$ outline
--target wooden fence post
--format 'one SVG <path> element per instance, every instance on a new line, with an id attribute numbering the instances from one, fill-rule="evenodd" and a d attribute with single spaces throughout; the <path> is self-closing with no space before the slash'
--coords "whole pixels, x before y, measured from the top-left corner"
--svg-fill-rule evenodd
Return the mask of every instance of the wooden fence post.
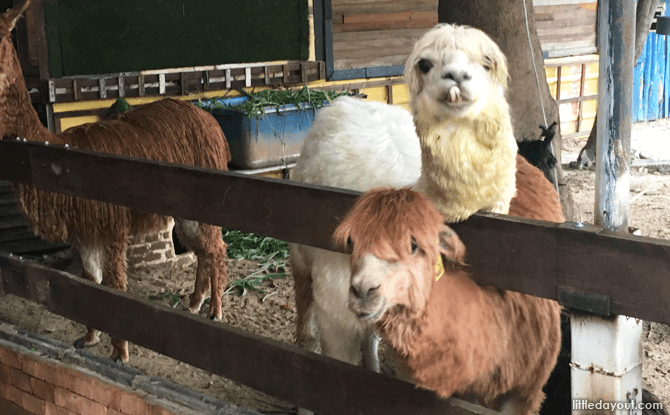
<path id="1" fill-rule="evenodd" d="M 596 172 L 595 223 L 610 230 L 626 233 L 628 225 L 629 170 L 633 66 L 635 13 L 636 3 L 630 0 L 599 1 L 598 8 L 598 44 L 600 59 Z M 641 375 L 640 342 L 642 324 L 639 320 L 620 315 L 604 317 L 576 313 L 571 316 L 572 362 L 571 366 L 573 411 L 587 409 L 584 405 L 602 402 L 631 403 L 640 403 L 642 394 Z M 578 413 L 612 413 L 611 409 L 597 406 L 590 410 Z M 628 410 L 631 414 L 639 411 Z"/>

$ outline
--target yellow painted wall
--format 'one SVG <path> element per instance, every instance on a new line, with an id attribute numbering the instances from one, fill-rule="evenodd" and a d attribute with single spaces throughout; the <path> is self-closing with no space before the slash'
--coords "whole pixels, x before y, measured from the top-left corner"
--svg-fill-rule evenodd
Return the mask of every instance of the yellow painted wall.
<path id="1" fill-rule="evenodd" d="M 559 111 L 561 123 L 561 133 L 565 135 L 579 132 L 587 136 L 592 128 L 597 109 L 597 99 L 582 102 L 582 120 L 578 126 L 579 102 L 559 103 Z M 581 63 L 577 58 L 572 58 L 562 58 L 545 60 L 545 64 L 560 64 L 561 70 L 561 89 L 560 100 L 579 96 L 581 77 Z M 597 61 L 586 64 L 585 78 L 583 95 L 597 95 L 599 66 Z M 547 80 L 552 95 L 556 100 L 557 94 L 558 67 L 554 66 L 545 68 Z"/>

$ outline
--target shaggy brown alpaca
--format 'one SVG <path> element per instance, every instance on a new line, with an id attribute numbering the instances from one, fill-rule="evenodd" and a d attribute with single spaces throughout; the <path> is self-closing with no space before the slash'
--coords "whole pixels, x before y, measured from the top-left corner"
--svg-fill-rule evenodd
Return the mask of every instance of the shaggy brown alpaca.
<path id="1" fill-rule="evenodd" d="M 227 142 L 215 119 L 209 114 L 188 103 L 167 99 L 141 106 L 129 113 L 116 116 L 110 120 L 75 127 L 59 134 L 50 133 L 41 123 L 32 107 L 20 66 L 10 35 L 17 20 L 31 2 L 27 0 L 0 15 L 0 136 L 24 137 L 30 140 L 70 146 L 95 151 L 225 170 L 230 159 L 230 153 Z M 35 233 L 50 241 L 64 241 L 72 244 L 81 255 L 84 268 L 83 277 L 121 290 L 126 289 L 126 249 L 129 236 L 158 231 L 166 225 L 168 218 L 157 214 L 135 211 L 125 207 L 49 192 L 18 184 L 16 191 L 22 209 L 29 219 Z M 194 291 L 190 299 L 189 311 L 197 313 L 202 305 L 206 291 L 211 287 L 210 318 L 221 319 L 221 296 L 227 280 L 225 264 L 226 246 L 222 240 L 220 227 L 176 219 L 176 229 L 182 242 L 193 249 L 198 258 L 198 266 Z M 113 337 L 113 359 L 126 362 L 129 358 L 127 342 Z M 95 345 L 99 340 L 99 331 L 89 327 L 87 335 L 75 344 L 80 347 Z"/>
<path id="2" fill-rule="evenodd" d="M 506 414 L 536 414 L 544 398 L 542 389 L 556 361 L 560 346 L 560 306 L 554 301 L 489 287 L 481 287 L 474 283 L 462 266 L 465 248 L 455 232 L 443 223 L 443 217 L 424 195 L 406 188 L 402 189 L 375 189 L 363 195 L 335 231 L 334 242 L 343 247 L 348 246 L 351 252 L 351 271 L 349 308 L 360 320 L 375 323 L 405 369 L 418 385 L 435 391 L 441 397 L 459 395 Z M 441 255 L 448 260 L 444 264 Z"/>

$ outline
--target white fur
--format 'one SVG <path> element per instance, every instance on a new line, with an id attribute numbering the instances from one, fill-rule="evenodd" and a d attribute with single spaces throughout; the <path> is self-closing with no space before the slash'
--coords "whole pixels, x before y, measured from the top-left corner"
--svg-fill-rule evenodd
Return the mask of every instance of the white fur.
<path id="1" fill-rule="evenodd" d="M 410 113 L 398 107 L 349 97 L 340 97 L 333 101 L 331 106 L 322 109 L 317 117 L 301 151 L 301 155 L 292 174 L 292 180 L 362 191 L 385 186 L 408 186 L 416 182 L 420 176 L 421 150 Z M 314 304 L 308 323 L 311 337 L 322 337 L 314 339 L 297 339 L 308 349 L 316 352 L 321 345 L 322 354 L 357 365 L 361 357 L 361 344 L 371 333 L 370 325 L 363 324 L 347 308 L 350 272 L 348 255 L 290 243 L 290 256 L 293 269 L 309 270 L 313 279 Z M 374 358 L 370 366 L 378 371 L 378 363 Z M 368 347 L 376 353 L 376 341 Z"/>
<path id="2" fill-rule="evenodd" d="M 305 140 L 299 160 L 291 176 L 293 180 L 362 191 L 381 186 L 402 186 L 414 184 L 420 175 L 421 161 L 421 152 L 419 142 L 415 132 L 411 114 L 400 107 L 343 96 L 334 100 L 331 106 L 322 109 L 316 118 L 313 126 Z"/>
<path id="3" fill-rule="evenodd" d="M 413 116 L 398 107 L 346 97 L 338 98 L 318 115 L 304 145 L 292 177 L 299 181 L 363 191 L 378 187 L 402 187 L 416 184 L 433 199 L 445 199 L 445 194 L 456 202 L 473 198 L 474 210 L 469 206 L 455 213 L 457 221 L 483 208 L 506 213 L 514 191 L 516 144 L 512 133 L 507 104 L 503 95 L 506 86 L 507 68 L 504 55 L 490 38 L 477 29 L 448 25 L 437 25 L 418 41 L 406 64 L 405 77 L 410 91 Z M 314 304 L 306 313 L 305 322 L 299 332 L 298 343 L 315 352 L 321 347 L 323 354 L 354 364 L 359 364 L 361 347 L 373 332 L 372 326 L 360 321 L 348 308 L 350 272 L 349 256 L 299 245 L 290 244 L 291 265 L 297 278 L 311 274 Z M 494 180 L 470 168 L 474 164 L 489 165 L 490 148 L 497 148 L 501 159 L 512 159 L 502 170 L 495 166 L 488 168 L 509 182 L 504 189 L 498 189 Z M 478 186 L 471 183 L 480 179 L 495 188 L 492 200 L 480 201 L 481 195 L 468 196 L 470 190 Z M 500 121 L 501 129 L 494 134 L 489 134 L 484 125 L 490 118 Z M 424 73 L 419 66 L 420 59 L 430 60 L 431 69 Z M 370 369 L 378 367 L 375 356 L 364 356 L 364 362 L 371 359 Z M 447 210 L 457 210 L 460 206 L 447 206 Z M 451 192 L 453 187 L 459 187 L 462 192 Z M 373 349 L 362 346 L 367 354 Z M 421 173 L 422 157 L 425 168 Z"/>

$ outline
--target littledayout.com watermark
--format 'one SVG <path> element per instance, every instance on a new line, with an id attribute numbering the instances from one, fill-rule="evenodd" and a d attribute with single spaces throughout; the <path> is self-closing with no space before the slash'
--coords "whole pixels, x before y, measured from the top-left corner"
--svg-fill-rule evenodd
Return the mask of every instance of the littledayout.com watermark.
<path id="1" fill-rule="evenodd" d="M 607 410 L 612 412 L 619 411 L 641 410 L 650 409 L 663 409 L 663 404 L 658 402 L 652 403 L 624 402 L 589 401 L 585 399 L 576 399 L 572 401 L 572 410 Z"/>

